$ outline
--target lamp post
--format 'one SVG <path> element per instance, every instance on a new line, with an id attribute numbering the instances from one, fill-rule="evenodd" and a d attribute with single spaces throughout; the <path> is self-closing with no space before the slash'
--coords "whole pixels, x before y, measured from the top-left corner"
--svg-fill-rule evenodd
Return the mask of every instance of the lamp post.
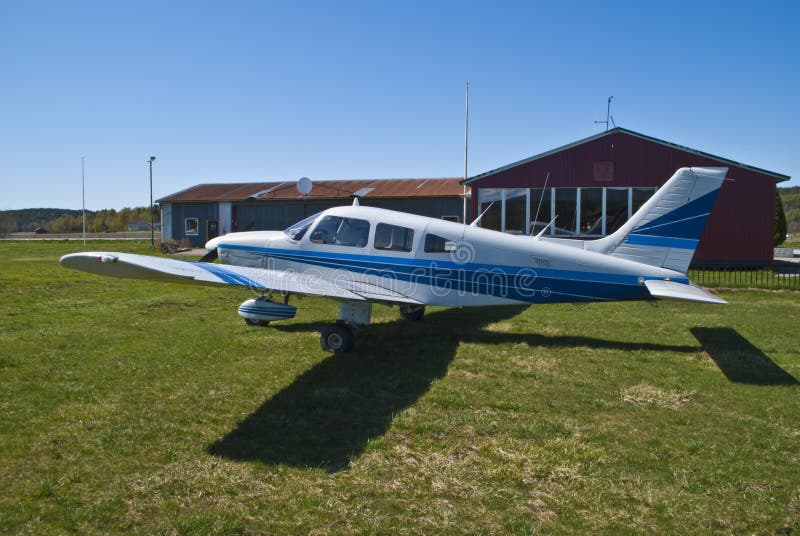
<path id="1" fill-rule="evenodd" d="M 150 191 L 150 214 L 151 236 L 151 249 L 155 249 L 154 232 L 154 221 L 153 198 L 153 188 L 152 169 L 152 165 L 156 158 L 155 156 L 150 156 L 148 161 L 149 165 Z"/>

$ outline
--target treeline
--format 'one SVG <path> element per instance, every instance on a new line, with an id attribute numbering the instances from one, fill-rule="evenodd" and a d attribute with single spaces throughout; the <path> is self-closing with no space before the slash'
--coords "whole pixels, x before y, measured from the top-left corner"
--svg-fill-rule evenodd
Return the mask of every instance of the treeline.
<path id="1" fill-rule="evenodd" d="M 779 188 L 778 191 L 781 197 L 787 224 L 787 229 L 788 233 L 796 234 L 800 232 L 800 187 Z"/>
<path id="2" fill-rule="evenodd" d="M 0 234 L 5 236 L 13 232 L 30 232 L 40 228 L 52 233 L 62 233 L 83 232 L 83 220 L 82 211 L 78 210 L 44 208 L 46 209 L 25 209 L 0 212 Z M 118 211 L 114 209 L 105 209 L 97 211 L 86 210 L 86 230 L 91 233 L 114 232 L 123 232 L 129 230 L 129 225 L 144 224 L 144 229 L 149 229 L 150 215 L 149 207 L 127 207 Z M 156 206 L 154 212 L 155 223 L 159 222 L 160 212 Z"/>

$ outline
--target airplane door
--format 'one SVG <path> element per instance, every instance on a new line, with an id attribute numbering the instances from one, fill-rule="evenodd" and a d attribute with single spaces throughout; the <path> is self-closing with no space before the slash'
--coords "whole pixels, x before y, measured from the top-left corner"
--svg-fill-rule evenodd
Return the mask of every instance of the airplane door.
<path id="1" fill-rule="evenodd" d="M 430 271 L 430 278 L 433 288 L 427 290 L 431 294 L 424 299 L 430 303 L 437 304 L 440 299 L 442 304 L 469 305 L 469 299 L 464 290 L 465 279 L 469 276 L 467 270 L 468 264 L 474 261 L 474 250 L 471 244 L 464 243 L 464 226 L 453 226 L 450 222 L 440 221 L 430 221 L 425 228 L 417 249 L 417 257 L 431 263 L 426 265 Z"/>

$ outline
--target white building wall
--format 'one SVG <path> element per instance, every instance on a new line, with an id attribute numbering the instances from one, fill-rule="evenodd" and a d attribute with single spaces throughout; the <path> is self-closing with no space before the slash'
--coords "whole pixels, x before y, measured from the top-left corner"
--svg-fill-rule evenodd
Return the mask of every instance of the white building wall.
<path id="1" fill-rule="evenodd" d="M 163 241 L 173 236 L 172 231 L 172 204 L 168 203 L 163 203 L 160 205 L 161 217 L 161 240 Z"/>

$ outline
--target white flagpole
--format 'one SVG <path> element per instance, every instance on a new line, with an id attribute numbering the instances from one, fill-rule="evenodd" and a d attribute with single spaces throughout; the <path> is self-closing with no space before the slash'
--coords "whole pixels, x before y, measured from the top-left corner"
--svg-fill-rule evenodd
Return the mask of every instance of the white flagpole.
<path id="1" fill-rule="evenodd" d="M 82 176 L 82 209 L 83 231 L 83 245 L 86 246 L 86 224 L 85 201 L 85 168 L 84 164 L 85 156 L 84 154 L 81 158 Z"/>
<path id="2" fill-rule="evenodd" d="M 464 181 L 466 181 L 468 177 L 468 136 L 469 114 L 469 84 L 467 80 L 466 85 L 466 93 L 465 126 L 464 149 Z M 464 183 L 462 196 L 463 198 L 463 223 L 467 224 L 467 187 Z"/>

